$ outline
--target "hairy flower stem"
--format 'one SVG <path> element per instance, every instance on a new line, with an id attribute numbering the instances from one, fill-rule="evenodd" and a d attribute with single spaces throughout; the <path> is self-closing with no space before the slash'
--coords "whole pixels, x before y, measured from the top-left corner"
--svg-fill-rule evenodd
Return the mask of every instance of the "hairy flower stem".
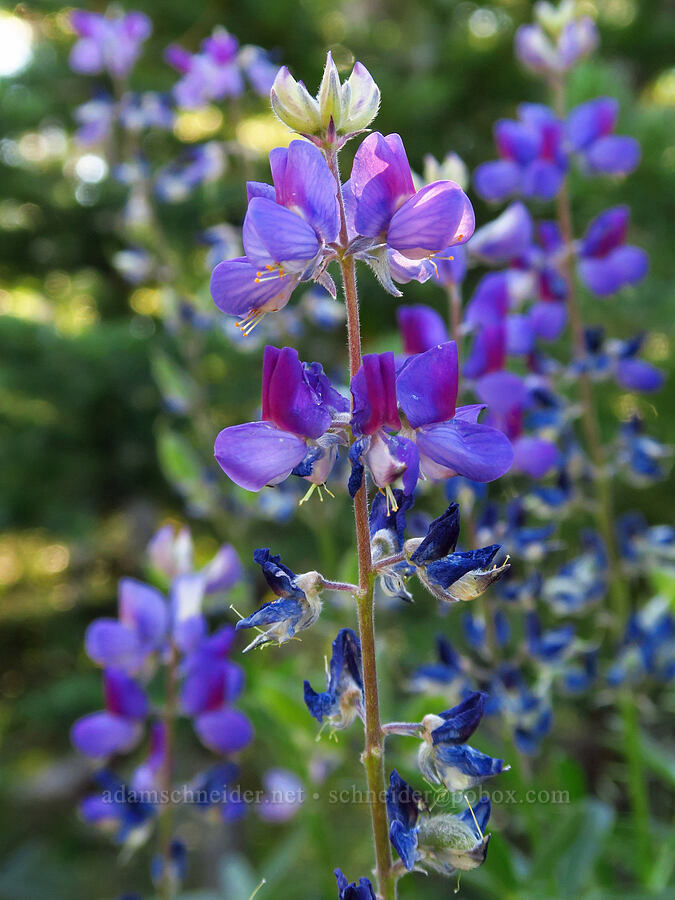
<path id="1" fill-rule="evenodd" d="M 165 752 L 161 775 L 161 788 L 166 801 L 160 809 L 158 825 L 159 854 L 162 859 L 162 877 L 158 887 L 158 900 L 175 900 L 175 882 L 171 875 L 171 844 L 173 836 L 173 805 L 171 801 L 171 794 L 173 782 L 175 724 L 177 709 L 177 654 L 175 648 L 171 647 L 169 659 L 166 666 L 165 689 L 166 693 L 163 720 L 165 732 Z"/>
<path id="2" fill-rule="evenodd" d="M 361 643 L 365 705 L 365 744 L 361 759 L 365 767 L 375 850 L 378 896 L 384 900 L 396 900 L 396 881 L 392 873 L 392 864 L 385 799 L 386 789 L 384 761 L 384 738 L 380 718 L 376 658 L 374 612 L 374 587 L 376 575 L 371 557 L 367 496 L 364 482 L 354 497 L 354 510 L 358 565 L 358 588 L 357 603 L 359 634 Z M 342 256 L 340 265 L 346 304 L 350 378 L 355 375 L 361 364 L 361 342 L 358 300 L 354 256 Z M 336 182 L 341 221 L 340 242 L 344 251 L 348 243 L 347 226 L 336 152 L 326 153 L 328 163 Z"/>
<path id="3" fill-rule="evenodd" d="M 591 379 L 583 370 L 579 378 L 584 430 L 588 448 L 595 470 L 594 484 L 597 504 L 595 508 L 596 521 L 606 545 L 609 562 L 610 594 L 615 615 L 614 620 L 615 630 L 620 631 L 625 625 L 630 609 L 630 601 L 625 580 L 621 578 L 621 574 L 613 522 L 613 503 L 611 485 L 607 472 Z M 636 836 L 636 869 L 642 881 L 646 885 L 651 866 L 648 789 L 640 746 L 638 713 L 634 697 L 625 686 L 620 692 L 619 705 L 623 725 L 624 737 L 623 749 L 628 770 L 628 786 L 631 809 Z M 568 288 L 568 306 L 575 359 L 581 360 L 586 352 L 583 319 L 581 313 L 571 251 L 573 246 L 574 235 L 568 177 L 566 177 L 557 198 L 557 218 L 566 251 L 563 264 L 563 272 Z M 555 111 L 563 119 L 566 114 L 565 81 L 561 78 L 554 81 L 552 85 Z"/>
<path id="4" fill-rule="evenodd" d="M 452 282 L 447 287 L 449 321 L 451 338 L 457 343 L 458 351 L 461 349 L 461 334 L 462 312 L 462 300 L 459 288 L 456 283 Z"/>

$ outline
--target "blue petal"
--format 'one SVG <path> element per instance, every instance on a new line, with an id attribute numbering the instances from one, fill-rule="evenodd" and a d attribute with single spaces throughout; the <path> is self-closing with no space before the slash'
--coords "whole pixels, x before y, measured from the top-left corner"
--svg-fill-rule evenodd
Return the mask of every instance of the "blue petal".
<path id="1" fill-rule="evenodd" d="M 255 197 L 249 204 L 244 223 L 242 237 L 246 257 L 261 269 L 268 265 L 281 266 L 289 271 L 301 271 L 317 254 L 320 246 L 315 230 L 303 219 L 298 215 L 268 199 Z"/>
<path id="2" fill-rule="evenodd" d="M 426 456 L 433 462 L 459 475 L 463 475 L 473 481 L 488 482 L 500 477 L 508 471 L 513 461 L 513 450 L 508 439 L 499 430 L 483 425 L 456 420 L 426 426 L 418 431 L 416 440 L 421 456 Z M 420 464 L 424 472 L 424 458 Z"/>
<path id="3" fill-rule="evenodd" d="M 280 430 L 268 422 L 255 422 L 229 427 L 220 432 L 215 443 L 215 456 L 220 466 L 230 479 L 240 486 L 250 491 L 259 491 L 267 484 L 276 483 L 288 476 L 291 472 L 305 457 L 307 446 L 304 440 L 296 435 Z"/>
<path id="4" fill-rule="evenodd" d="M 498 160 L 485 163 L 479 166 L 474 173 L 474 186 L 478 194 L 488 201 L 500 201 L 518 192 L 520 185 L 520 169 L 517 164 L 509 160 Z"/>

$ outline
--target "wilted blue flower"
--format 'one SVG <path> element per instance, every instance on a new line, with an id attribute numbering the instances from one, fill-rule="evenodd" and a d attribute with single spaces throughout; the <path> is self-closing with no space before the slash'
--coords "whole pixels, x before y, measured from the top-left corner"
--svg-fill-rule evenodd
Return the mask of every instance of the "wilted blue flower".
<path id="1" fill-rule="evenodd" d="M 332 645 L 333 649 L 327 676 L 327 686 L 325 692 L 319 693 L 314 691 L 308 681 L 304 681 L 304 699 L 311 715 L 321 723 L 326 718 L 333 729 L 340 730 L 349 726 L 358 715 L 362 720 L 365 715 L 360 640 L 352 629 L 344 628 L 339 631 Z"/>
<path id="2" fill-rule="evenodd" d="M 376 896 L 371 883 L 366 877 L 360 877 L 358 884 L 354 882 L 349 883 L 346 877 L 340 869 L 335 869 L 334 872 L 337 882 L 338 894 L 338 900 L 376 900 Z"/>
<path id="3" fill-rule="evenodd" d="M 237 630 L 271 624 L 270 628 L 260 634 L 245 648 L 245 652 L 268 643 L 282 644 L 292 639 L 297 632 L 309 628 L 318 618 L 321 611 L 321 600 L 319 596 L 324 581 L 319 573 L 314 571 L 296 576 L 291 570 L 281 563 L 281 555 L 272 555 L 267 547 L 254 551 L 254 559 L 261 567 L 263 575 L 269 586 L 279 599 L 267 603 L 254 613 L 238 622 L 236 628 Z"/>
<path id="4" fill-rule="evenodd" d="M 390 827 L 389 835 L 391 843 L 399 855 L 406 869 L 411 871 L 414 867 L 418 854 L 418 820 L 420 809 L 424 808 L 424 803 L 420 794 L 416 791 L 399 775 L 397 771 L 393 770 L 390 775 L 389 785 L 386 799 L 387 811 Z"/>
<path id="5" fill-rule="evenodd" d="M 120 79 L 127 75 L 133 67 L 140 53 L 142 45 L 152 32 L 152 23 L 144 13 L 132 11 L 126 14 L 103 15 L 85 10 L 73 10 L 70 14 L 70 23 L 79 38 L 71 50 L 69 62 L 72 69 L 78 73 L 91 75 L 107 72 L 115 79 Z"/>
<path id="6" fill-rule="evenodd" d="M 517 194 L 531 199 L 549 200 L 556 196 L 562 184 L 567 168 L 567 160 L 563 145 L 563 124 L 551 109 L 543 105 L 525 103 L 518 107 L 518 120 L 499 120 L 493 129 L 500 160 L 481 164 L 474 173 L 474 185 L 478 193 L 488 201 L 501 201 Z"/>
<path id="7" fill-rule="evenodd" d="M 337 422 L 340 413 L 347 413 L 349 402 L 334 389 L 318 363 L 307 364 L 300 361 L 296 350 L 288 347 L 280 349 L 268 345 L 264 351 L 262 385 L 262 420 L 229 427 L 220 432 L 215 443 L 215 456 L 220 466 L 232 481 L 249 491 L 260 491 L 265 485 L 278 483 L 294 473 L 308 480 L 312 486 L 324 484 L 337 460 L 338 445 L 345 442 L 341 434 L 329 431 Z"/>

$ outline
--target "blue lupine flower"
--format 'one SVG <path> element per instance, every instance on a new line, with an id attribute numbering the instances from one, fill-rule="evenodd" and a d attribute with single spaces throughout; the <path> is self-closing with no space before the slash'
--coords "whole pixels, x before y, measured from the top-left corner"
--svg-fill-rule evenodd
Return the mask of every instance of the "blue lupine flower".
<path id="1" fill-rule="evenodd" d="M 672 570 L 675 559 L 675 527 L 668 525 L 658 525 L 649 527 L 645 518 L 641 513 L 633 512 L 620 517 L 616 527 L 623 561 L 636 568 L 658 568 L 666 570 Z"/>
<path id="2" fill-rule="evenodd" d="M 132 11 L 126 14 L 107 16 L 85 10 L 73 10 L 69 17 L 71 26 L 78 35 L 78 39 L 71 51 L 69 61 L 71 68 L 78 73 L 91 75 L 107 72 L 115 79 L 120 79 L 129 74 L 140 54 L 142 45 L 152 32 L 152 23 L 144 13 Z"/>
<path id="3" fill-rule="evenodd" d="M 607 673 L 607 681 L 612 687 L 625 683 L 637 683 L 647 675 L 662 683 L 669 683 L 675 680 L 675 620 L 666 597 L 658 596 L 651 599 L 644 608 L 631 616 L 627 624 L 617 661 L 612 665 Z"/>
<path id="4" fill-rule="evenodd" d="M 354 882 L 349 883 L 346 877 L 340 869 L 335 869 L 334 872 L 337 882 L 338 892 L 338 900 L 376 900 L 376 896 L 371 883 L 366 877 L 360 877 L 358 884 Z"/>
<path id="5" fill-rule="evenodd" d="M 408 682 L 408 689 L 415 692 L 430 694 L 441 694 L 448 695 L 454 699 L 462 696 L 470 690 L 468 684 L 468 664 L 443 635 L 437 635 L 436 640 L 436 651 L 439 662 L 424 664 L 413 671 Z"/>
<path id="6" fill-rule="evenodd" d="M 120 844 L 127 844 L 133 847 L 141 846 L 149 837 L 157 810 L 156 805 L 139 798 L 113 773 L 104 769 L 93 775 L 102 790 L 102 794 L 94 794 L 86 796 L 80 806 L 80 813 L 86 822 L 107 829 L 113 828 L 115 841 Z"/>
<path id="7" fill-rule="evenodd" d="M 183 841 L 177 838 L 173 838 L 169 845 L 168 861 L 164 856 L 156 855 L 153 859 L 151 865 L 151 877 L 154 885 L 158 887 L 168 882 L 172 887 L 174 893 L 178 892 L 186 877 L 188 868 L 187 857 L 187 849 Z"/>
<path id="8" fill-rule="evenodd" d="M 262 394 L 262 420 L 229 427 L 220 432 L 215 443 L 215 456 L 223 471 L 239 486 L 251 491 L 260 491 L 265 485 L 278 483 L 294 473 L 308 480 L 312 486 L 324 484 L 337 459 L 338 447 L 345 439 L 338 433 L 328 431 L 338 422 L 340 413 L 347 413 L 349 402 L 334 389 L 318 363 L 307 364 L 300 361 L 296 350 L 288 347 L 282 349 L 266 346 L 263 359 Z"/>
<path id="9" fill-rule="evenodd" d="M 644 250 L 625 243 L 630 215 L 628 206 L 617 206 L 606 210 L 597 216 L 590 222 L 578 247 L 578 270 L 580 278 L 593 293 L 603 297 L 614 293 L 627 285 L 631 285 L 640 281 L 646 276 L 648 267 L 648 257 Z"/>
<path id="10" fill-rule="evenodd" d="M 238 774 L 238 767 L 232 763 L 220 763 L 198 774 L 191 784 L 190 788 L 196 804 L 200 809 L 205 811 L 216 810 L 217 818 L 227 822 L 233 822 L 239 820 L 245 813 L 246 807 L 237 790 L 233 790 Z"/>
<path id="11" fill-rule="evenodd" d="M 488 649 L 487 642 L 488 633 L 485 617 L 468 613 L 462 616 L 462 626 L 465 639 L 472 648 L 483 653 Z M 497 609 L 492 615 L 496 640 L 497 644 L 501 647 L 506 646 L 510 640 L 511 630 L 509 622 L 503 610 Z"/>
<path id="12" fill-rule="evenodd" d="M 245 652 L 268 643 L 276 643 L 280 645 L 292 639 L 298 631 L 305 630 L 315 623 L 321 612 L 321 601 L 319 594 L 322 588 L 323 580 L 319 573 L 314 571 L 299 575 L 294 574 L 289 568 L 282 564 L 280 555 L 273 555 L 267 547 L 254 551 L 254 561 L 260 565 L 265 579 L 270 587 L 279 599 L 267 603 L 254 613 L 238 622 L 236 626 L 237 630 L 265 625 L 272 625 L 257 637 L 242 651 Z"/>
<path id="13" fill-rule="evenodd" d="M 499 566 L 492 563 L 501 547 L 497 544 L 471 551 L 454 552 L 458 536 L 459 513 L 457 504 L 452 504 L 443 515 L 431 522 L 426 538 L 408 540 L 404 547 L 408 561 L 416 567 L 416 574 L 431 593 L 439 599 L 448 602 L 473 599 L 481 594 L 493 583 L 501 578 L 511 568 L 507 560 Z"/>
<path id="14" fill-rule="evenodd" d="M 515 744 L 520 752 L 531 755 L 537 752 L 542 740 L 551 731 L 553 720 L 549 691 L 529 688 L 520 669 L 513 664 L 505 663 L 500 665 L 489 683 L 490 699 L 493 706 L 490 712 L 499 712 L 512 732 Z"/>
<path id="15" fill-rule="evenodd" d="M 169 130 L 174 126 L 174 114 L 168 95 L 152 91 L 148 91 L 143 93 L 127 92 L 123 95 L 119 110 L 119 120 L 123 127 L 129 132 L 138 132 L 150 128 Z"/>
<path id="16" fill-rule="evenodd" d="M 593 19 L 588 16 L 584 16 L 565 23 L 560 31 L 545 30 L 539 23 L 521 25 L 517 30 L 515 37 L 515 51 L 517 57 L 523 65 L 535 73 L 545 75 L 560 75 L 566 72 L 578 61 L 593 52 L 599 41 L 597 29 Z"/>
<path id="17" fill-rule="evenodd" d="M 85 146 L 102 143 L 107 139 L 112 129 L 115 118 L 115 105 L 113 99 L 107 94 L 100 94 L 77 107 L 74 112 L 74 117 L 79 129 L 75 132 L 75 141 Z"/>
<path id="18" fill-rule="evenodd" d="M 387 811 L 390 827 L 389 835 L 391 843 L 399 855 L 405 867 L 409 871 L 413 870 L 418 854 L 418 840 L 417 836 L 419 811 L 425 806 L 420 794 L 411 788 L 409 784 L 399 775 L 397 771 L 393 770 L 390 775 L 389 785 L 386 800 Z"/>
<path id="19" fill-rule="evenodd" d="M 411 306 L 402 305 L 397 307 L 397 319 L 402 339 L 404 354 L 409 355 L 422 353 L 450 340 L 445 322 L 440 314 L 430 307 L 422 304 Z"/>
<path id="20" fill-rule="evenodd" d="M 414 496 L 405 494 L 401 489 L 395 489 L 390 493 L 378 493 L 372 502 L 369 514 L 369 527 L 371 542 L 371 555 L 374 562 L 400 552 L 403 548 L 407 511 L 413 506 Z M 410 573 L 410 567 L 403 561 L 378 570 L 379 583 L 383 591 L 389 596 L 398 598 L 406 602 L 412 602 L 412 598 L 405 585 L 405 579 Z"/>
<path id="21" fill-rule="evenodd" d="M 631 482 L 640 485 L 648 484 L 663 479 L 665 475 L 666 462 L 672 455 L 672 450 L 645 433 L 643 420 L 635 414 L 628 422 L 622 423 L 619 434 L 617 460 L 619 464 L 624 467 Z"/>
<path id="22" fill-rule="evenodd" d="M 598 648 L 592 648 L 580 654 L 575 662 L 566 666 L 562 674 L 562 684 L 566 693 L 576 695 L 586 691 L 593 685 L 598 673 Z"/>
<path id="23" fill-rule="evenodd" d="M 334 729 L 341 730 L 352 724 L 356 716 L 364 719 L 365 714 L 360 640 L 352 629 L 344 628 L 339 631 L 332 645 L 332 654 L 329 669 L 327 673 L 327 686 L 325 692 L 319 693 L 314 691 L 308 681 L 304 681 L 304 699 L 311 715 L 321 723 L 326 718 Z"/>
<path id="24" fill-rule="evenodd" d="M 532 611 L 527 613 L 525 622 L 528 652 L 543 663 L 549 665 L 554 665 L 567 657 L 571 651 L 576 632 L 574 626 L 567 625 L 544 631 L 537 613 Z"/>
<path id="25" fill-rule="evenodd" d="M 556 196 L 562 184 L 567 168 L 567 161 L 563 146 L 563 124 L 551 109 L 542 105 L 525 103 L 518 107 L 518 120 L 499 120 L 493 129 L 500 160 L 481 164 L 474 173 L 474 186 L 481 196 L 490 201 L 501 201 L 514 195 L 545 200 L 549 200 Z"/>
<path id="26" fill-rule="evenodd" d="M 210 292 L 218 308 L 227 314 L 239 317 L 242 334 L 247 335 L 267 312 L 279 310 L 287 304 L 293 290 L 300 281 L 316 280 L 335 293 L 330 277 L 324 270 L 335 254 L 332 246 L 338 236 L 340 224 L 335 181 L 326 161 L 319 149 L 306 141 L 292 141 L 288 148 L 276 148 L 269 154 L 274 185 L 255 182 L 247 182 L 248 206 L 243 228 L 244 257 L 224 261 L 213 270 Z"/>
<path id="27" fill-rule="evenodd" d="M 156 176 L 155 189 L 158 198 L 163 202 L 172 203 L 183 202 L 199 186 L 216 180 L 222 175 L 225 163 L 224 149 L 219 141 L 212 141 L 191 147 L 181 153 L 178 158 L 160 170 Z"/>
<path id="28" fill-rule="evenodd" d="M 566 124 L 566 137 L 571 151 L 578 156 L 584 169 L 593 174 L 627 175 L 636 168 L 640 160 L 640 146 L 637 140 L 631 137 L 613 135 L 619 110 L 618 100 L 610 97 L 600 97 L 581 104 L 570 111 Z"/>
<path id="29" fill-rule="evenodd" d="M 543 594 L 546 602 L 560 615 L 577 614 L 583 611 L 591 605 L 602 600 L 608 591 L 609 563 L 604 542 L 598 534 L 584 530 L 581 535 L 581 543 L 586 548 L 583 553 L 564 564 L 544 583 Z"/>

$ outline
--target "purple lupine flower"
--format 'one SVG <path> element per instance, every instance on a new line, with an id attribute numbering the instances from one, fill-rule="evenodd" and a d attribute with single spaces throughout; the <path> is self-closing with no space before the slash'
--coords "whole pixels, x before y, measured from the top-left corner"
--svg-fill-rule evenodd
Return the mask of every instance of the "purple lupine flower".
<path id="1" fill-rule="evenodd" d="M 71 741 L 78 751 L 87 756 L 97 759 L 105 759 L 116 753 L 128 753 L 136 746 L 142 735 L 142 724 L 149 711 L 149 705 L 145 693 L 139 684 L 122 670 L 110 668 L 104 671 L 105 710 L 89 714 L 77 720 L 71 730 Z"/>
<path id="2" fill-rule="evenodd" d="M 169 130 L 173 127 L 174 115 L 168 95 L 152 91 L 147 91 L 142 93 L 126 92 L 123 97 L 120 104 L 119 115 L 120 122 L 126 130 L 137 133 L 145 129 L 154 128 L 165 130 Z"/>
<path id="3" fill-rule="evenodd" d="M 533 478 L 541 478 L 553 469 L 559 462 L 559 452 L 555 444 L 549 440 L 524 433 L 525 415 L 532 402 L 526 382 L 516 373 L 501 371 L 494 371 L 486 374 L 475 382 L 475 390 L 480 400 L 488 406 L 488 413 L 486 423 L 498 428 L 509 438 L 514 451 L 513 470 L 523 472 Z"/>
<path id="4" fill-rule="evenodd" d="M 495 140 L 500 159 L 480 165 L 474 173 L 474 185 L 478 193 L 487 200 L 498 202 L 514 195 L 521 195 L 528 199 L 551 200 L 560 190 L 567 168 L 567 160 L 563 145 L 563 124 L 551 109 L 543 105 L 525 103 L 518 107 L 518 120 L 499 120 L 494 127 Z"/>
<path id="5" fill-rule="evenodd" d="M 247 185 L 249 204 L 243 228 L 244 257 L 220 263 L 212 272 L 211 293 L 218 308 L 229 315 L 241 317 L 239 325 L 244 335 L 248 334 L 267 312 L 279 310 L 286 305 L 298 281 L 316 280 L 331 287 L 323 278 L 326 266 L 335 253 L 330 246 L 336 241 L 339 230 L 339 213 L 335 182 L 326 161 L 318 148 L 305 141 L 292 141 L 288 148 L 277 148 L 269 154 L 274 186 L 251 181 Z"/>
<path id="6" fill-rule="evenodd" d="M 588 16 L 583 17 L 566 23 L 553 42 L 540 24 L 528 24 L 518 27 L 515 37 L 515 48 L 516 56 L 525 67 L 538 74 L 549 75 L 559 75 L 566 72 L 578 61 L 594 51 L 598 43 L 598 34 L 594 21 Z"/>
<path id="7" fill-rule="evenodd" d="M 644 250 L 634 246 L 624 244 L 630 216 L 630 209 L 626 206 L 617 206 L 604 211 L 592 220 L 578 246 L 578 270 L 580 278 L 591 291 L 600 296 L 607 296 L 627 285 L 635 284 L 646 276 L 648 265 L 648 257 Z"/>
<path id="8" fill-rule="evenodd" d="M 161 201 L 169 203 L 183 202 L 198 186 L 217 180 L 224 170 L 225 158 L 221 142 L 212 141 L 191 147 L 185 151 L 175 160 L 159 171 L 155 183 L 155 192 Z"/>
<path id="9" fill-rule="evenodd" d="M 637 140 L 628 136 L 619 136 L 614 134 L 619 108 L 618 100 L 610 97 L 600 97 L 582 104 L 571 110 L 566 121 L 566 137 L 570 150 L 578 156 L 584 169 L 590 173 L 596 173 L 614 175 L 626 175 L 633 171 L 639 163 L 641 154 L 640 146 Z"/>
<path id="10" fill-rule="evenodd" d="M 581 372 L 587 372 L 594 380 L 603 380 L 612 375 L 619 385 L 627 390 L 649 393 L 657 391 L 663 386 L 664 376 L 661 370 L 644 360 L 637 358 L 645 338 L 645 334 L 641 333 L 630 339 L 606 341 L 603 328 L 586 328 L 584 334 L 586 353 L 582 358 L 574 361 L 570 367 L 569 375 L 574 378 Z"/>
<path id="11" fill-rule="evenodd" d="M 287 347 L 282 349 L 266 346 L 263 360 L 262 421 L 228 427 L 219 433 L 215 445 L 215 456 L 220 466 L 232 481 L 249 491 L 259 491 L 266 485 L 279 483 L 295 472 L 314 486 L 324 484 L 336 460 L 338 445 L 345 442 L 340 427 L 340 415 L 348 412 L 349 402 L 334 389 L 318 363 L 307 364 L 300 361 L 296 350 Z"/>
<path id="12" fill-rule="evenodd" d="M 476 231 L 468 245 L 469 255 L 482 263 L 494 266 L 506 265 L 512 261 L 526 256 L 530 251 L 534 237 L 534 223 L 526 206 L 520 200 L 511 204 L 496 218 Z"/>
<path id="13" fill-rule="evenodd" d="M 155 804 L 136 798 L 135 791 L 130 791 L 125 783 L 107 769 L 102 769 L 93 775 L 102 790 L 103 794 L 93 794 L 86 796 L 80 806 L 80 814 L 85 822 L 105 828 L 115 827 L 115 843 L 136 847 L 142 845 L 149 837 L 158 808 Z"/>
<path id="14" fill-rule="evenodd" d="M 106 16 L 85 10 L 73 10 L 70 15 L 70 23 L 79 38 L 72 48 L 69 61 L 72 69 L 78 73 L 92 75 L 106 71 L 115 79 L 123 78 L 131 71 L 140 53 L 142 45 L 152 32 L 152 23 L 146 15 L 140 12 L 130 12 L 122 15 Z"/>
<path id="15" fill-rule="evenodd" d="M 491 481 L 503 475 L 512 463 L 512 451 L 508 440 L 498 431 L 476 422 L 483 405 L 455 408 L 458 386 L 458 365 L 456 343 L 446 342 L 418 355 L 408 357 L 395 375 L 393 353 L 365 355 L 361 369 L 352 379 L 351 388 L 353 397 L 352 430 L 357 439 L 349 453 L 354 467 L 350 481 L 350 492 L 354 494 L 361 481 L 364 463 L 368 468 L 375 484 L 389 494 L 392 483 L 401 475 L 405 494 L 412 494 L 419 476 L 436 480 L 460 474 L 477 481 Z M 397 410 L 399 406 L 406 419 L 403 423 Z"/>
<path id="16" fill-rule="evenodd" d="M 109 137 L 115 118 L 115 105 L 113 99 L 107 94 L 102 94 L 77 107 L 74 112 L 74 117 L 79 129 L 75 132 L 75 140 L 85 146 L 104 142 Z"/>
<path id="17" fill-rule="evenodd" d="M 297 815 L 304 801 L 304 787 L 302 781 L 294 773 L 284 769 L 274 768 L 265 772 L 262 779 L 265 788 L 265 792 L 258 809 L 258 815 L 265 821 L 278 824 L 288 822 Z"/>
<path id="18" fill-rule="evenodd" d="M 356 153 L 350 179 L 345 186 L 346 202 L 359 248 L 355 252 L 372 265 L 386 289 L 395 294 L 399 293 L 391 282 L 389 251 L 399 254 L 403 259 L 394 258 L 397 262 L 430 260 L 456 245 L 466 243 L 473 233 L 475 224 L 473 209 L 467 196 L 455 182 L 445 180 L 433 182 L 416 191 L 407 157 L 400 136 L 396 134 L 385 136 L 376 131 L 363 141 Z M 418 270 L 423 281 L 431 274 L 427 265 Z"/>
<path id="19" fill-rule="evenodd" d="M 245 47 L 240 50 L 238 40 L 221 26 L 214 30 L 211 36 L 202 41 L 199 53 L 192 54 L 178 45 L 171 45 L 165 49 L 165 60 L 183 76 L 173 90 L 177 105 L 190 109 L 202 107 L 213 101 L 240 96 L 244 90 L 244 73 L 256 92 L 267 97 L 278 68 L 272 64 L 263 50 L 258 47 Z"/>
<path id="20" fill-rule="evenodd" d="M 422 353 L 449 340 L 447 328 L 441 315 L 431 307 L 421 304 L 417 304 L 413 306 L 397 306 L 397 319 L 403 343 L 403 351 L 407 355 Z"/>
<path id="21" fill-rule="evenodd" d="M 131 779 L 131 786 L 134 791 L 146 791 L 157 790 L 159 786 L 159 780 L 166 762 L 167 737 L 166 726 L 164 722 L 158 720 L 152 723 L 150 731 L 149 747 L 145 761 L 136 768 Z"/>

